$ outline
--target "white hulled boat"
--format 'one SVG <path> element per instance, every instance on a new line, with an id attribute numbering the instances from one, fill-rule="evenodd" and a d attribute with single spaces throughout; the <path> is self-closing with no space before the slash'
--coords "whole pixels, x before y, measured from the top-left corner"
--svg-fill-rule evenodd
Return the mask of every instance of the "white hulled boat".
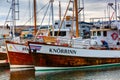
<path id="1" fill-rule="evenodd" d="M 92 38 L 84 40 L 77 36 L 79 36 L 78 25 L 78 20 L 77 6 L 77 0 L 74 0 L 75 5 L 76 9 L 76 38 L 62 39 L 64 37 L 59 38 L 54 36 L 54 39 L 47 36 L 48 38 L 44 37 L 46 38 L 43 37 L 43 42 L 37 41 L 32 41 L 34 42 L 29 41 L 28 44 L 29 44 L 30 52 L 32 55 L 34 61 L 35 69 L 38 70 L 63 70 L 78 69 L 98 67 L 107 66 L 116 66 L 120 65 L 120 54 L 119 37 L 119 28 L 118 24 L 120 24 L 119 21 L 116 25 L 112 26 L 110 24 L 107 28 L 105 27 L 91 29 L 91 37 Z M 107 41 L 109 46 L 109 49 L 103 46 L 102 45 L 101 40 Z M 58 33 L 61 33 L 61 29 L 60 32 Z"/>

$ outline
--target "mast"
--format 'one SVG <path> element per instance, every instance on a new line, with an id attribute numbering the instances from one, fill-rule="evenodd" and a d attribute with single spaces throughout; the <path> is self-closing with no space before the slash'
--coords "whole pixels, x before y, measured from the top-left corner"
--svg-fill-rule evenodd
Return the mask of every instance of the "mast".
<path id="1" fill-rule="evenodd" d="M 37 27 L 36 20 L 37 22 L 36 17 L 36 0 L 34 0 L 34 35 L 36 35 L 37 31 Z"/>
<path id="2" fill-rule="evenodd" d="M 54 24 L 54 15 L 53 4 L 54 0 L 50 0 L 51 6 L 52 19 L 52 27 L 53 31 L 52 32 L 52 36 L 54 36 L 54 27 L 55 29 Z"/>
<path id="3" fill-rule="evenodd" d="M 115 0 L 115 17 L 117 21 L 117 0 Z"/>
<path id="4" fill-rule="evenodd" d="M 59 19 L 61 22 L 61 2 L 59 0 Z"/>
<path id="5" fill-rule="evenodd" d="M 75 9 L 76 21 L 76 37 L 79 37 L 79 33 L 78 20 L 78 11 L 77 0 L 74 0 Z"/>
<path id="6" fill-rule="evenodd" d="M 50 0 L 51 6 L 52 18 L 52 27 L 54 24 L 54 16 L 53 5 L 54 0 Z"/>
<path id="7" fill-rule="evenodd" d="M 12 0 L 12 37 L 15 37 L 15 22 L 16 24 L 15 19 L 15 0 Z"/>
<path id="8" fill-rule="evenodd" d="M 16 20 L 19 20 L 19 0 L 12 0 L 12 8 L 11 6 L 12 12 L 12 18 L 11 16 L 12 20 L 12 37 L 15 37 L 15 30 L 16 24 Z"/>

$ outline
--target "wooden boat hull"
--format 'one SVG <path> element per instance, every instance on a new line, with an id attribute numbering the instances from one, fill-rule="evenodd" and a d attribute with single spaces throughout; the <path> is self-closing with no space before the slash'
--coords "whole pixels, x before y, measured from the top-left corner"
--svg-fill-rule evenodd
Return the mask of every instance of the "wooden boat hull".
<path id="1" fill-rule="evenodd" d="M 64 69 L 70 69 L 90 67 L 91 65 L 91 67 L 96 66 L 111 65 L 111 64 L 114 65 L 119 65 L 120 63 L 120 51 L 113 51 L 111 52 L 110 50 L 101 50 L 103 51 L 99 50 L 92 50 L 86 49 L 88 50 L 82 49 L 78 49 L 67 47 L 56 46 L 48 45 L 43 44 L 35 42 L 29 42 L 30 52 L 32 54 L 34 62 L 35 68 L 37 70 L 43 70 Z M 107 52 L 105 54 L 105 51 Z M 74 52 L 75 51 L 77 52 Z M 106 55 L 103 55 L 104 54 Z"/>
<path id="2" fill-rule="evenodd" d="M 31 55 L 30 55 L 28 50 L 28 46 L 24 44 L 14 43 L 15 42 L 6 41 L 7 53 L 8 57 L 8 61 L 10 65 L 10 68 L 21 68 L 34 67 L 33 62 Z"/>
<path id="3" fill-rule="evenodd" d="M 120 59 L 114 58 L 107 58 L 109 59 L 103 58 L 94 58 L 80 57 L 75 57 L 71 56 L 73 57 L 67 56 L 52 55 L 45 54 L 39 53 L 41 54 L 33 54 L 33 58 L 35 62 L 35 69 L 38 70 L 60 70 L 58 69 L 62 70 L 73 69 L 82 68 L 86 68 L 84 67 L 89 68 L 91 66 L 95 66 L 109 64 L 107 65 L 106 66 L 110 65 L 111 64 L 118 65 L 118 64 L 120 61 Z M 89 67 L 86 67 L 87 66 Z"/>

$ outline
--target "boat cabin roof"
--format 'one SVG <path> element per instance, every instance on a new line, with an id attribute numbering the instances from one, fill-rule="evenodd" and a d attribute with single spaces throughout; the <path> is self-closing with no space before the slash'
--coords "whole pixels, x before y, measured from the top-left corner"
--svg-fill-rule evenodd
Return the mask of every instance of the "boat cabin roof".
<path id="1" fill-rule="evenodd" d="M 92 32 L 93 31 L 111 31 L 113 29 L 108 29 L 102 28 L 104 29 L 101 28 L 99 29 L 93 29 L 89 30 Z"/>

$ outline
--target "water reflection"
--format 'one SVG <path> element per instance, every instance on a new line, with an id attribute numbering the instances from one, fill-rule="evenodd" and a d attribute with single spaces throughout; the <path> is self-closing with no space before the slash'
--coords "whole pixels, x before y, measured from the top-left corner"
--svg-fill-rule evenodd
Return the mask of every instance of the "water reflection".
<path id="1" fill-rule="evenodd" d="M 120 80 L 120 68 L 118 69 L 119 68 L 109 69 L 105 68 L 107 69 L 100 69 L 90 70 L 86 70 L 72 71 L 63 71 L 59 72 L 61 71 L 57 72 L 47 72 L 42 74 L 40 71 L 34 73 L 36 73 L 36 80 Z"/>
<path id="2" fill-rule="evenodd" d="M 1 68 L 3 69 L 0 68 L 0 80 L 10 80 L 9 77 L 10 79 L 10 74 L 9 69 L 5 69 Z"/>
<path id="3" fill-rule="evenodd" d="M 10 80 L 35 80 L 35 71 L 32 69 L 29 69 L 25 70 L 21 70 L 11 71 L 10 74 Z"/>
<path id="4" fill-rule="evenodd" d="M 48 72 L 46 71 L 34 71 L 34 69 L 17 70 L 13 71 L 7 70 L 0 70 L 0 80 L 120 80 L 120 68 L 106 68 L 104 69 L 100 69 L 88 70 L 84 70 L 68 71 L 51 71 L 53 72 L 49 71 Z"/>

